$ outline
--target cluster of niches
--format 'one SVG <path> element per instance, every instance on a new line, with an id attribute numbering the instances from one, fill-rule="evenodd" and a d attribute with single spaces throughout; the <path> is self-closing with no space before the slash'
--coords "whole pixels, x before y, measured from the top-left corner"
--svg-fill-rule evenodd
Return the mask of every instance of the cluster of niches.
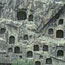
<path id="1" fill-rule="evenodd" d="M 59 19 L 57 24 L 56 22 L 57 26 L 56 29 L 52 27 L 51 26 L 48 30 L 48 34 L 52 36 L 53 35 L 55 34 L 55 37 L 58 38 L 64 38 L 64 32 L 63 28 L 64 24 L 63 26 L 64 22 L 64 19 L 60 19 Z"/>
<path id="2" fill-rule="evenodd" d="M 26 56 L 27 58 L 33 58 L 34 55 L 34 52 L 39 52 L 40 51 L 40 45 L 36 44 L 36 45 L 33 45 L 33 51 L 31 50 L 31 51 L 28 51 L 26 52 Z M 64 57 L 64 47 L 62 46 L 60 47 L 60 46 L 56 47 L 56 51 L 54 53 L 56 53 L 56 55 L 57 57 Z M 21 48 L 19 46 L 16 46 L 14 47 L 14 52 L 15 54 L 20 54 L 21 53 Z M 9 44 L 15 44 L 15 37 L 14 36 L 11 36 L 9 37 Z M 42 50 L 43 50 L 43 52 L 48 52 L 49 51 L 49 45 L 46 45 L 46 44 L 42 46 Z M 52 58 L 49 57 L 49 58 L 46 58 L 45 64 L 52 64 L 53 63 Z M 5 28 L 0 28 L 0 33 L 3 34 L 6 32 L 6 29 Z M 13 48 L 11 47 L 11 48 L 8 48 L 8 53 L 12 53 L 13 52 Z M 35 65 L 43 65 L 41 64 L 41 61 L 35 61 Z M 28 35 L 25 35 L 23 36 L 24 40 L 28 40 Z M 39 59 L 43 59 L 43 55 L 41 55 L 39 56 Z M 20 57 L 22 59 L 22 55 L 20 55 Z M 23 52 L 23 51 L 22 51 Z M 54 54 L 55 55 L 55 54 Z"/>
<path id="3" fill-rule="evenodd" d="M 30 50 L 26 52 L 26 58 L 31 59 L 32 58 L 33 60 L 34 56 L 34 52 L 36 52 L 36 53 L 40 51 L 40 45 L 33 45 L 33 50 Z M 53 47 L 56 49 L 54 53 L 55 53 L 54 56 L 56 53 L 56 57 L 55 55 L 56 59 L 57 57 L 59 58 L 63 58 L 65 55 L 64 56 L 65 51 L 64 50 L 64 46 L 55 46 L 57 47 Z M 40 53 L 39 58 L 40 59 L 39 61 L 35 61 L 35 65 L 42 65 L 42 62 L 40 60 L 42 59 L 44 60 L 45 58 L 45 64 L 53 64 L 53 59 L 50 57 L 46 58 L 42 57 L 45 55 L 41 54 Z M 44 44 L 42 47 L 43 48 L 43 52 L 48 53 L 49 49 L 49 46 Z M 14 53 L 19 54 L 21 52 L 20 49 L 21 51 L 20 47 L 16 46 L 14 49 Z M 10 47 L 9 52 L 12 52 L 12 49 Z M 22 59 L 22 55 L 20 55 L 21 60 Z"/>
<path id="4" fill-rule="evenodd" d="M 35 53 L 40 51 L 40 45 L 36 45 L 38 44 L 34 45 L 33 46 L 33 50 L 31 50 L 27 51 L 25 56 L 26 56 L 27 59 L 34 59 L 34 51 Z M 42 62 L 40 60 L 42 59 L 45 59 L 42 57 L 44 56 L 40 54 L 39 57 L 40 61 L 39 59 L 38 61 L 35 61 L 35 65 L 42 65 Z M 21 52 L 21 51 L 20 47 L 16 46 L 14 49 L 14 53 L 16 54 L 20 54 Z M 49 50 L 49 49 L 48 45 L 43 45 L 42 49 L 43 47 L 43 52 L 48 52 Z M 52 64 L 52 58 L 48 57 L 50 58 L 46 58 L 45 63 L 46 64 Z M 12 48 L 9 48 L 8 51 L 9 52 L 11 53 L 13 51 Z M 23 57 L 22 55 L 19 56 L 21 60 Z M 22 52 L 23 52 L 23 51 L 22 50 Z"/>
<path id="5" fill-rule="evenodd" d="M 37 45 L 33 45 L 33 51 L 31 50 L 26 52 L 26 57 L 29 58 L 33 58 L 34 52 L 39 52 L 40 50 L 40 45 L 36 44 Z M 55 55 L 58 57 L 64 57 L 64 47 L 60 46 L 62 47 L 59 46 L 57 47 L 56 48 L 57 51 L 53 52 L 57 54 Z M 15 46 L 17 47 L 14 47 L 14 53 L 19 54 L 21 53 L 21 48 L 19 46 Z M 43 52 L 48 52 L 49 50 L 49 45 L 43 45 L 42 48 Z M 12 35 L 9 39 L 9 43 L 11 44 L 15 43 L 15 39 Z M 46 58 L 46 64 L 52 64 L 52 58 Z M 9 48 L 8 51 L 8 52 L 12 53 L 10 52 L 13 52 L 13 48 Z M 42 59 L 43 59 L 43 55 L 40 55 L 39 58 Z M 39 61 L 38 60 L 39 64 L 40 65 L 41 65 L 41 62 Z M 19 57 L 22 58 L 22 55 Z M 37 65 L 36 63 L 35 65 Z"/>
<path id="6" fill-rule="evenodd" d="M 28 21 L 33 21 L 33 15 L 32 12 L 29 13 L 29 14 L 27 14 L 28 13 L 28 10 L 23 8 L 22 9 L 18 9 L 18 11 L 17 11 L 17 20 L 21 21 L 21 20 L 26 20 L 27 19 Z M 30 10 L 30 11 L 32 11 Z"/>
<path id="7" fill-rule="evenodd" d="M 54 49 L 55 47 L 55 51 L 53 53 L 55 54 L 51 54 L 55 57 L 58 58 L 62 58 L 63 59 L 65 55 L 64 56 L 65 51 L 64 50 L 64 46 L 55 46 Z M 34 45 L 33 47 L 33 51 L 28 51 L 27 54 L 27 58 L 33 58 L 33 53 L 35 52 L 39 52 L 40 50 L 40 45 Z M 42 48 L 43 52 L 48 53 L 49 53 L 49 45 L 45 45 L 45 44 L 42 46 L 43 50 Z M 46 58 L 45 59 L 45 64 L 53 64 L 53 59 L 50 57 Z M 44 59 L 43 56 L 45 55 L 39 55 L 39 59 Z M 36 64 L 35 62 L 35 65 L 41 65 L 41 63 L 42 62 L 38 61 L 39 63 Z"/>

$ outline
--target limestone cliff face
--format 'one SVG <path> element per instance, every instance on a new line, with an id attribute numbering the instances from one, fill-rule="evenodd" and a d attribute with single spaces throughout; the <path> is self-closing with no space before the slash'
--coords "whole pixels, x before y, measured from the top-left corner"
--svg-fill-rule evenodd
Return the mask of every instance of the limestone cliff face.
<path id="1" fill-rule="evenodd" d="M 64 1 L 46 0 L 0 0 L 0 64 L 10 65 L 13 61 L 17 61 L 18 62 L 17 60 L 26 60 L 27 62 L 31 60 L 34 64 L 32 65 L 64 65 L 65 63 L 65 3 Z"/>

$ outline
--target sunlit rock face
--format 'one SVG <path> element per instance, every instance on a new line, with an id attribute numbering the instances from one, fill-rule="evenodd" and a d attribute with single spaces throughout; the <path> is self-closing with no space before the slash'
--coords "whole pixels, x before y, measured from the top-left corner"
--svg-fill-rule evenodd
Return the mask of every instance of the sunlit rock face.
<path id="1" fill-rule="evenodd" d="M 0 0 L 0 64 L 3 65 L 12 65 L 12 63 L 17 63 L 14 65 L 18 64 L 17 65 L 19 64 L 20 65 L 20 64 L 25 65 L 30 65 L 28 64 L 33 65 L 65 65 L 65 4 L 64 0 Z M 21 62 L 21 63 L 18 62 L 22 61 Z"/>

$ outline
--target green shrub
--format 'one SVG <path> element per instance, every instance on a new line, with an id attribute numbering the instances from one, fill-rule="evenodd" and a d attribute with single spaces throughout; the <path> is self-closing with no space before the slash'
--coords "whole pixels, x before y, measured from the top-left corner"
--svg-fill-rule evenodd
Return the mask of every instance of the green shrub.
<path id="1" fill-rule="evenodd" d="M 12 65 L 34 65 L 34 62 L 31 60 L 27 61 L 29 60 L 16 60 L 12 62 Z"/>

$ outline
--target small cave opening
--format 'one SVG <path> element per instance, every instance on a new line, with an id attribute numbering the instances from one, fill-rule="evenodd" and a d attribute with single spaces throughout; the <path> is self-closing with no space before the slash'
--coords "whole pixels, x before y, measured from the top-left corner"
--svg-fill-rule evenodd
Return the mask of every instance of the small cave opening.
<path id="1" fill-rule="evenodd" d="M 41 62 L 40 61 L 36 61 L 35 64 L 36 65 L 41 65 Z"/>
<path id="2" fill-rule="evenodd" d="M 63 50 L 58 50 L 57 52 L 57 56 L 64 56 L 64 54 Z"/>
<path id="3" fill-rule="evenodd" d="M 17 45 L 14 49 L 14 53 L 20 53 L 20 49 Z"/>
<path id="4" fill-rule="evenodd" d="M 29 21 L 33 21 L 33 15 L 31 15 L 33 14 L 29 15 L 28 19 Z"/>
<path id="5" fill-rule="evenodd" d="M 57 30 L 56 33 L 56 38 L 63 38 L 64 37 L 64 33 L 63 30 Z"/>
<path id="6" fill-rule="evenodd" d="M 60 19 L 58 24 L 61 25 L 63 24 L 63 19 Z"/>
<path id="7" fill-rule="evenodd" d="M 28 58 L 33 57 L 33 52 L 32 51 L 28 51 L 27 54 L 27 56 Z"/>
<path id="8" fill-rule="evenodd" d="M 52 64 L 52 59 L 51 58 L 47 58 L 46 60 L 46 64 Z"/>
<path id="9" fill-rule="evenodd" d="M 17 12 L 17 19 L 19 20 L 23 20 L 27 19 L 27 15 L 26 11 L 21 11 L 23 10 Z"/>
<path id="10" fill-rule="evenodd" d="M 39 51 L 39 45 L 34 45 L 34 51 Z"/>

